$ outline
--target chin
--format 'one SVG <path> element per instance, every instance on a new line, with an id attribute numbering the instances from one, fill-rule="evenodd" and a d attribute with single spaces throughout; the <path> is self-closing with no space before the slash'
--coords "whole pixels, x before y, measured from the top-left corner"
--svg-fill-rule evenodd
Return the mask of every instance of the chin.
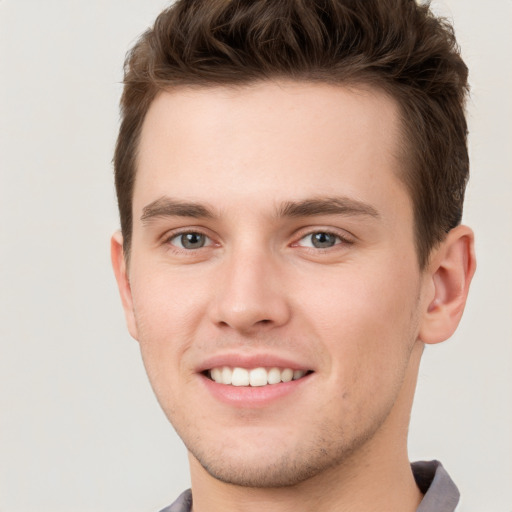
<path id="1" fill-rule="evenodd" d="M 345 439 L 339 429 L 334 435 L 318 436 L 308 436 L 308 442 L 286 444 L 286 442 L 274 443 L 255 443 L 226 446 L 225 442 L 214 449 L 206 449 L 198 443 L 194 447 L 188 446 L 189 452 L 198 464 L 212 477 L 225 483 L 244 487 L 261 488 L 283 488 L 297 485 L 335 467 L 343 466 L 350 459 L 352 454 L 362 448 L 368 439 L 368 435 L 358 436 L 349 440 Z"/>
<path id="2" fill-rule="evenodd" d="M 195 457 L 208 474 L 214 478 L 225 483 L 244 487 L 261 488 L 278 488 L 294 486 L 313 477 L 329 468 L 334 464 L 327 462 L 325 453 L 321 453 L 321 460 L 301 460 L 296 456 L 284 456 L 267 464 L 260 460 L 256 461 L 243 460 L 233 461 L 224 460 L 220 461 L 202 460 Z"/>

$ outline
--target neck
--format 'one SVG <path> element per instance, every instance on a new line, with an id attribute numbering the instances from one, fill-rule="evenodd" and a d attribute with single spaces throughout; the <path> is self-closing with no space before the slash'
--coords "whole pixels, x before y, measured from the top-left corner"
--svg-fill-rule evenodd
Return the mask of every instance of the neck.
<path id="1" fill-rule="evenodd" d="M 289 487 L 273 488 L 255 488 L 238 486 L 220 481 L 208 474 L 193 456 L 189 454 L 193 497 L 193 512 L 259 512 L 263 509 L 275 512 L 294 512 L 298 510 L 306 512 L 316 512 L 320 509 L 324 512 L 371 512 L 385 510 L 397 512 L 415 512 L 422 498 L 413 476 L 407 454 L 407 440 L 408 422 L 422 347 L 419 343 L 414 349 L 417 363 L 407 375 L 400 394 L 392 411 L 373 437 L 357 450 L 346 457 L 341 464 L 328 469 L 303 482 Z"/>

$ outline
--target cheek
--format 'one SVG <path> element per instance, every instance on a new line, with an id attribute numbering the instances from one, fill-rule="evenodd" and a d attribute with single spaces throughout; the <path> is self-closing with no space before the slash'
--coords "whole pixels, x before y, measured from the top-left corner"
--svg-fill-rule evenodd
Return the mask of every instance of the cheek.
<path id="1" fill-rule="evenodd" d="M 355 265 L 350 268 L 345 268 L 337 274 L 333 272 L 328 278 L 316 279 L 314 287 L 309 287 L 304 299 L 303 314 L 315 328 L 317 338 L 325 345 L 325 350 L 330 356 L 334 374 L 350 375 L 353 380 L 364 374 L 367 381 L 374 384 L 388 375 L 395 373 L 403 367 L 416 336 L 418 327 L 417 316 L 419 278 L 414 266 L 401 267 L 384 265 L 372 271 Z"/>
<path id="2" fill-rule="evenodd" d="M 180 401 L 179 389 L 191 376 L 184 371 L 183 362 L 183 357 L 191 344 L 192 336 L 189 328 L 190 324 L 187 320 L 190 305 L 176 287 L 167 286 L 164 279 L 153 280 L 146 274 L 143 281 L 133 283 L 134 311 L 139 335 L 138 340 L 143 363 L 149 380 L 158 402 L 169 419 L 173 418 L 178 410 L 183 406 Z"/>
<path id="3" fill-rule="evenodd" d="M 333 390 L 330 410 L 337 411 L 339 423 L 344 421 L 347 429 L 353 428 L 357 430 L 359 424 L 371 423 L 384 416 L 396 400 L 407 372 L 411 352 L 418 328 L 414 313 L 417 300 L 417 291 L 414 286 L 394 287 L 395 277 L 389 274 L 364 278 L 354 272 L 336 286 L 331 286 L 329 294 L 309 295 L 316 303 L 315 337 L 320 341 L 321 349 L 329 356 L 328 387 Z"/>
<path id="4" fill-rule="evenodd" d="M 187 378 L 182 364 L 187 360 L 184 356 L 192 344 L 199 320 L 203 313 L 201 295 L 197 289 L 163 271 L 146 272 L 140 276 L 135 276 L 132 280 L 132 291 L 135 319 L 138 331 L 138 339 L 142 356 L 147 373 L 158 398 L 161 399 L 162 393 L 167 393 L 174 388 L 173 384 L 178 378 Z"/>
<path id="5" fill-rule="evenodd" d="M 182 334 L 193 324 L 194 317 L 201 313 L 201 305 L 205 302 L 202 297 L 205 293 L 183 276 L 156 265 L 154 269 L 134 276 L 131 282 L 131 286 L 135 313 L 139 327 L 145 335 L 140 338 L 155 340 L 155 343 L 165 340 L 169 341 Z"/>

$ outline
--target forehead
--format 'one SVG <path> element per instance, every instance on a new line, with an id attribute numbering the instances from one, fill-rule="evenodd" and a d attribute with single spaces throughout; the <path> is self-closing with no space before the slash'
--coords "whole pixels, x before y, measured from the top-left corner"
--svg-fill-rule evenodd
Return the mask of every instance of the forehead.
<path id="1" fill-rule="evenodd" d="M 322 195 L 332 195 L 333 191 L 363 200 L 398 191 L 403 195 L 403 185 L 397 178 L 399 170 L 398 145 L 399 130 L 398 109 L 394 101 L 382 92 L 366 87 L 344 87 L 335 85 L 289 82 L 264 82 L 242 87 L 183 88 L 158 94 L 146 115 L 141 134 L 134 197 L 135 218 L 145 205 L 163 195 L 170 195 L 185 199 L 214 202 L 238 199 L 241 208 L 257 200 L 259 205 Z"/>

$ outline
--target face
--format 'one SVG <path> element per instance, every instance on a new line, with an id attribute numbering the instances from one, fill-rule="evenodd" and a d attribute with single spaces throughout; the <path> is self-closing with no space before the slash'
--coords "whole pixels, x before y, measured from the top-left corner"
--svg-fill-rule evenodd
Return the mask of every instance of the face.
<path id="1" fill-rule="evenodd" d="M 236 89 L 209 88 L 160 93 L 153 103 L 143 125 L 133 203 L 134 224 L 130 262 L 125 285 L 125 304 L 130 332 L 139 342 L 146 369 L 161 406 L 186 445 L 193 460 L 221 481 L 254 486 L 291 485 L 338 465 L 374 444 L 390 422 L 406 422 L 405 396 L 412 395 L 410 374 L 416 371 L 415 351 L 422 312 L 428 299 L 414 244 L 412 204 L 399 176 L 397 108 L 392 100 L 377 91 L 298 83 L 263 83 Z"/>

